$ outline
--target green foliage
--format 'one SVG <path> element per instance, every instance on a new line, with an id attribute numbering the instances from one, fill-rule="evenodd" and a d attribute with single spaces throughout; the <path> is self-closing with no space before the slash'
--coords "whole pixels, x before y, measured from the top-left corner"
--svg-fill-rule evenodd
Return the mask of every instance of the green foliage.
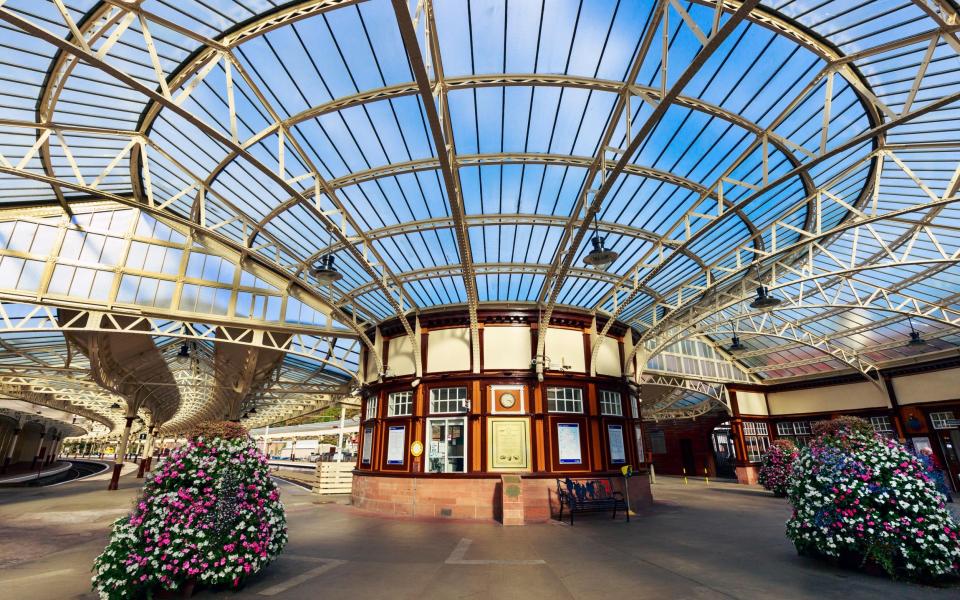
<path id="1" fill-rule="evenodd" d="M 820 556 L 843 565 L 879 568 L 892 577 L 926 581 L 955 577 L 960 573 L 960 544 L 957 527 L 945 507 L 945 498 L 939 493 L 920 462 L 898 442 L 875 434 L 866 421 L 846 418 L 815 425 L 813 429 L 818 434 L 807 447 L 800 449 L 789 480 L 788 496 L 794 510 L 787 524 L 787 534 L 801 554 Z"/>
<path id="2" fill-rule="evenodd" d="M 159 589 L 176 590 L 188 582 L 215 587 L 236 587 L 279 555 L 287 540 L 285 516 L 276 485 L 270 477 L 266 460 L 254 443 L 236 423 L 221 423 L 199 428 L 187 444 L 171 453 L 148 479 L 133 511 L 114 523 L 109 544 L 94 563 L 93 586 L 103 600 L 149 597 Z"/>

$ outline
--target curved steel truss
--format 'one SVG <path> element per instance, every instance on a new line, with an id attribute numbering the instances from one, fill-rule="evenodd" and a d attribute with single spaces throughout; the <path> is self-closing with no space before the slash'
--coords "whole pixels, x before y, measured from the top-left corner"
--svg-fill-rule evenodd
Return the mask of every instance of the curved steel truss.
<path id="1" fill-rule="evenodd" d="M 58 206 L 0 212 L 0 347 L 19 361 L 0 377 L 34 377 L 36 368 L 66 369 L 52 387 L 78 385 L 96 413 L 114 395 L 94 395 L 92 374 L 109 381 L 110 371 L 63 341 L 78 335 L 142 334 L 156 339 L 185 406 L 168 424 L 172 431 L 218 412 L 255 408 L 263 423 L 339 401 L 360 378 L 361 353 L 382 374 L 384 361 L 367 332 L 396 317 L 412 343 L 416 375 L 421 371 L 416 312 L 433 306 L 466 305 L 476 368 L 480 366 L 477 310 L 483 301 L 538 304 L 537 370 L 542 369 L 546 330 L 556 306 L 576 307 L 607 318 L 594 338 L 592 365 L 616 320 L 640 332 L 628 346 L 626 370 L 638 355 L 637 381 L 647 382 L 647 361 L 691 338 L 705 343 L 754 383 L 822 365 L 858 371 L 875 382 L 885 360 L 896 358 L 906 319 L 915 320 L 934 352 L 960 344 L 956 293 L 930 281 L 957 277 L 960 87 L 957 83 L 960 23 L 953 2 L 920 0 L 893 9 L 890 20 L 912 25 L 908 36 L 866 28 L 872 2 L 842 11 L 771 8 L 756 0 L 620 3 L 613 8 L 583 2 L 568 16 L 531 6 L 522 14 L 495 0 L 481 16 L 468 3 L 392 0 L 390 8 L 356 0 L 303 0 L 257 15 L 241 4 L 218 12 L 202 2 L 177 12 L 146 2 L 109 0 L 80 8 L 67 0 L 45 3 L 0 2 L 0 27 L 18 40 L 0 47 L 0 78 L 17 86 L 0 111 L 0 201 L 56 201 Z M 723 400 L 682 383 L 656 410 L 656 415 L 694 416 L 713 405 L 692 403 L 691 394 Z M 577 268 L 591 235 L 605 235 L 621 257 L 606 270 Z M 332 254 L 344 279 L 334 283 L 316 278 L 315 264 Z M 782 302 L 762 313 L 747 306 L 761 285 Z M 126 229 L 102 228 L 103 215 L 127 211 L 135 217 Z M 729 354 L 722 346 L 732 334 L 742 334 L 749 349 Z M 29 336 L 51 336 L 53 351 L 30 348 Z M 176 363 L 184 342 L 194 349 L 193 363 Z M 245 366 L 243 381 L 232 379 L 224 364 Z M 757 62 L 779 65 L 768 76 Z M 857 45 L 836 32 L 855 31 Z M 813 354 L 780 358 L 805 347 Z M 32 59 L 20 60 L 18 42 Z"/>

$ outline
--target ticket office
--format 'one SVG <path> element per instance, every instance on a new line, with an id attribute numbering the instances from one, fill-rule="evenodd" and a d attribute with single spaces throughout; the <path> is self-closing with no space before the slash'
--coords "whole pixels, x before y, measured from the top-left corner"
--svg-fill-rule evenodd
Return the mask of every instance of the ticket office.
<path id="1" fill-rule="evenodd" d="M 364 399 L 359 469 L 363 471 L 407 473 L 451 474 L 521 472 L 569 473 L 616 471 L 624 464 L 640 465 L 643 454 L 642 430 L 633 419 L 636 409 L 616 381 L 607 385 L 592 382 L 548 381 L 532 388 L 521 384 L 501 382 L 486 384 L 475 381 L 427 383 L 414 390 L 407 386 L 388 386 Z M 423 443 L 422 457 L 411 456 L 410 447 L 415 440 Z"/>

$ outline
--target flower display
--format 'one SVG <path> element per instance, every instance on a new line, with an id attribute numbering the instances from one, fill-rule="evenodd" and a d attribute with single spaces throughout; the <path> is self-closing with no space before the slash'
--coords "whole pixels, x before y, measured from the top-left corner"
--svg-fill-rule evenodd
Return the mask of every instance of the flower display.
<path id="1" fill-rule="evenodd" d="M 286 521 L 277 486 L 269 476 L 267 461 L 243 428 L 233 422 L 206 425 L 192 433 L 187 444 L 173 451 L 148 478 L 132 512 L 114 523 L 109 544 L 94 563 L 93 587 L 103 599 L 148 597 L 158 590 L 177 590 L 187 586 L 237 587 L 279 555 L 287 541 Z"/>
<path id="2" fill-rule="evenodd" d="M 794 461 L 797 455 L 797 449 L 793 442 L 786 440 L 775 440 L 763 456 L 759 473 L 759 483 L 766 489 L 772 491 L 777 497 L 784 497 L 787 493 L 788 478 L 791 472 Z"/>
<path id="3" fill-rule="evenodd" d="M 815 425 L 809 446 L 799 449 L 788 484 L 788 496 L 794 511 L 787 523 L 787 534 L 801 554 L 825 557 L 840 564 L 884 571 L 892 577 L 926 581 L 955 577 L 960 573 L 960 543 L 957 526 L 945 507 L 945 498 L 937 490 L 922 464 L 898 442 L 875 434 L 868 423 L 859 419 L 845 418 Z"/>

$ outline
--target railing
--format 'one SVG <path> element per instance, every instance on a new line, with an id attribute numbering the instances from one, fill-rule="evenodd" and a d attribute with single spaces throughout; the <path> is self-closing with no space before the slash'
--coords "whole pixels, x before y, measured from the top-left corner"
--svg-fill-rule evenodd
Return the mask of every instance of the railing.
<path id="1" fill-rule="evenodd" d="M 313 489 L 314 493 L 322 495 L 339 494 L 348 494 L 351 492 L 354 462 L 321 462 L 316 465 L 316 482 Z"/>

